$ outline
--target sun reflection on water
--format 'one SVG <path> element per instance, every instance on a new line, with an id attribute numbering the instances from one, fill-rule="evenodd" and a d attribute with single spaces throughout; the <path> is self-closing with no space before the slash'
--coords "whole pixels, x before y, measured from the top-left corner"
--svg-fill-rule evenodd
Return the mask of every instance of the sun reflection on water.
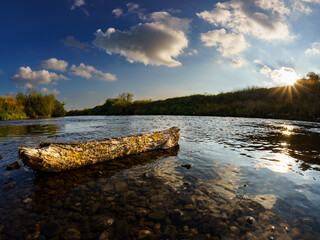
<path id="1" fill-rule="evenodd" d="M 283 135 L 287 135 L 288 136 L 292 135 L 294 132 L 293 133 L 294 127 L 291 125 L 283 125 L 284 130 L 282 132 Z"/>
<path id="2" fill-rule="evenodd" d="M 273 171 L 274 172 L 281 173 L 285 173 L 289 172 L 290 168 L 291 168 L 293 163 L 294 163 L 294 159 L 285 153 L 268 153 L 260 156 L 260 159 L 263 159 L 268 161 L 259 162 L 256 166 L 256 167 L 261 168 L 267 168 Z"/>

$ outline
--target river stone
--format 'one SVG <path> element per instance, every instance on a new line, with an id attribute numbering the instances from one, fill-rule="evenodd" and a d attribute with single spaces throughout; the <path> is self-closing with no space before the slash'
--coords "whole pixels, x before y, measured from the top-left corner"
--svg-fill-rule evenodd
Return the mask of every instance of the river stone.
<path id="1" fill-rule="evenodd" d="M 152 235 L 152 232 L 149 230 L 140 230 L 138 233 L 138 239 L 143 239 L 147 238 Z"/>
<path id="2" fill-rule="evenodd" d="M 15 161 L 15 162 L 8 165 L 7 164 L 6 170 L 8 171 L 12 171 L 14 169 L 19 169 L 22 164 L 21 162 Z"/>
<path id="3" fill-rule="evenodd" d="M 97 202 L 92 204 L 91 205 L 89 209 L 89 215 L 92 215 L 97 212 L 98 208 L 100 207 L 100 203 Z"/>
<path id="4" fill-rule="evenodd" d="M 80 240 L 81 238 L 81 234 L 79 230 L 75 228 L 68 228 L 64 233 L 62 237 L 63 237 L 64 240 Z"/>
<path id="5" fill-rule="evenodd" d="M 91 230 L 94 232 L 101 232 L 105 230 L 111 226 L 114 223 L 114 219 L 110 217 L 106 216 L 95 216 L 94 219 L 95 219 L 94 221 L 91 225 Z"/>
<path id="6" fill-rule="evenodd" d="M 115 185 L 116 192 L 117 191 L 119 192 L 126 191 L 128 186 L 127 183 L 123 182 L 117 182 Z"/>
<path id="7" fill-rule="evenodd" d="M 165 218 L 166 216 L 166 212 L 164 211 L 153 211 L 155 212 L 151 212 L 148 216 L 150 218 L 154 220 L 161 220 Z"/>
<path id="8" fill-rule="evenodd" d="M 13 188 L 13 186 L 14 188 L 16 184 L 17 183 L 13 182 L 9 184 L 4 187 L 5 190 L 8 190 Z"/>
<path id="9" fill-rule="evenodd" d="M 99 238 L 99 240 L 110 240 L 111 239 L 110 236 L 110 232 L 106 230 L 107 231 L 103 231 Z"/>
<path id="10" fill-rule="evenodd" d="M 55 221 L 53 221 L 49 223 L 45 226 L 43 233 L 47 238 L 51 238 L 55 236 L 59 235 L 62 230 L 62 229 L 61 225 L 57 222 Z"/>
<path id="11" fill-rule="evenodd" d="M 166 225 L 164 229 L 164 234 L 170 237 L 170 239 L 175 239 L 176 231 L 176 227 L 173 225 Z"/>

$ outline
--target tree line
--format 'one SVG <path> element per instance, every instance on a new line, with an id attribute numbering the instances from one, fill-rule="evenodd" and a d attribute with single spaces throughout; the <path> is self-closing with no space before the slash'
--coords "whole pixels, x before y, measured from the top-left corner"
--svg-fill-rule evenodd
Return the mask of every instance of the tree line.
<path id="1" fill-rule="evenodd" d="M 64 108 L 64 104 L 57 100 L 53 94 L 45 95 L 38 91 L 34 90 L 29 90 L 25 93 L 20 92 L 15 96 L 5 96 L 7 97 L 0 96 L 0 120 L 11 120 L 33 118 L 42 118 L 59 117 L 64 116 L 66 112 Z"/>
<path id="2" fill-rule="evenodd" d="M 82 115 L 187 115 L 210 116 L 256 117 L 261 118 L 276 118 L 315 121 L 320 121 L 320 76 L 314 73 L 310 73 L 304 78 L 300 79 L 292 86 L 265 88 L 252 87 L 236 91 L 214 95 L 201 95 L 201 94 L 183 97 L 179 97 L 156 101 L 147 100 L 133 101 L 133 95 L 130 93 L 124 93 L 115 98 L 108 98 L 104 104 L 90 109 L 68 111 L 67 115 L 71 116 Z"/>

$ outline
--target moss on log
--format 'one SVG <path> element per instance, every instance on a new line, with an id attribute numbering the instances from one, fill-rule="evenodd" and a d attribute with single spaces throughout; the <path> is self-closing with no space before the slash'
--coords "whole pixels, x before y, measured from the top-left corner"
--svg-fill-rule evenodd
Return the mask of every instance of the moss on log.
<path id="1" fill-rule="evenodd" d="M 50 172 L 57 172 L 74 169 L 130 155 L 150 151 L 157 149 L 168 149 L 178 145 L 180 134 L 180 129 L 176 127 L 172 127 L 172 128 L 161 131 L 116 138 L 112 138 L 96 141 L 65 143 L 41 143 L 38 148 L 19 148 L 19 154 L 22 159 L 24 164 L 37 171 Z"/>

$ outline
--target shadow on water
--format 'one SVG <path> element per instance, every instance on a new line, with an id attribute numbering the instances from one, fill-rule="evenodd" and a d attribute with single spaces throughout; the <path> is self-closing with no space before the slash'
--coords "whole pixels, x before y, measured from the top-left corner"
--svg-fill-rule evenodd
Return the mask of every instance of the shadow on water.
<path id="1" fill-rule="evenodd" d="M 63 199 L 67 193 L 71 191 L 78 186 L 82 184 L 86 184 L 111 177 L 117 173 L 126 169 L 129 169 L 135 166 L 148 164 L 159 159 L 177 155 L 179 151 L 179 146 L 166 150 L 158 150 L 125 157 L 125 158 L 118 159 L 70 171 L 67 171 L 59 173 L 35 173 L 34 186 L 35 184 L 34 201 L 36 210 L 40 211 L 49 208 L 50 204 Z"/>

